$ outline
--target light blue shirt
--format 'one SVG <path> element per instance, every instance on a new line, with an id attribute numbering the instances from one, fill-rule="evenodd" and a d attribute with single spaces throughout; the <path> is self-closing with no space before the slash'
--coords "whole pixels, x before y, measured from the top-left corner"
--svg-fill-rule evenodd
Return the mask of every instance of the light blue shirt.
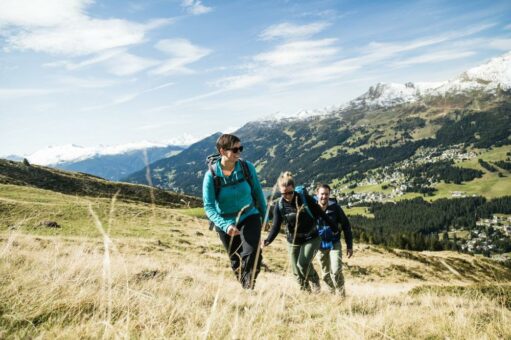
<path id="1" fill-rule="evenodd" d="M 218 197 L 215 197 L 214 179 L 212 173 L 208 170 L 205 175 L 203 183 L 203 201 L 206 214 L 213 223 L 226 233 L 229 225 L 237 225 L 249 216 L 260 213 L 261 218 L 264 218 L 267 208 L 266 200 L 265 198 L 253 164 L 247 161 L 244 161 L 247 163 L 253 183 L 255 196 L 258 202 L 253 202 L 250 185 L 246 180 L 236 183 L 239 180 L 244 178 L 242 168 L 240 162 L 236 162 L 234 170 L 229 177 L 224 176 L 220 164 L 219 160 L 213 167 L 222 184 Z M 242 213 L 239 217 L 235 215 L 241 211 L 245 206 L 252 206 L 251 208 Z M 227 217 L 221 215 L 231 215 Z"/>

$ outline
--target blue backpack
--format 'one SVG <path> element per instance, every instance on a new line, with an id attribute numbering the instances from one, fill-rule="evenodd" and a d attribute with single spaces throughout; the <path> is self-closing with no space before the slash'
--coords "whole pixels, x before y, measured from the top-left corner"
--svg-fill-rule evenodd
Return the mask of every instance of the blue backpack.
<path id="1" fill-rule="evenodd" d="M 318 222 L 321 220 L 318 220 L 317 230 L 321 239 L 321 249 L 333 249 L 333 242 L 334 236 L 332 231 L 329 225 L 321 225 L 323 224 Z M 317 202 L 317 198 L 315 195 L 314 198 Z"/>

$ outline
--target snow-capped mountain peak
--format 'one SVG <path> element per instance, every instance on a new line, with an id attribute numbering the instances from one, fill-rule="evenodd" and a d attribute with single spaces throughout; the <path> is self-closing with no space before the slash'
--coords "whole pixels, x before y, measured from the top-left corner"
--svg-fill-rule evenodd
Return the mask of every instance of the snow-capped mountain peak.
<path id="1" fill-rule="evenodd" d="M 424 82 L 416 83 L 408 82 L 404 84 L 394 83 L 379 83 L 374 86 L 371 86 L 367 92 L 351 101 L 349 106 L 353 107 L 372 106 L 387 107 L 404 103 L 417 101 L 422 95 L 430 94 L 435 89 L 443 85 L 441 82 Z"/>
<path id="2" fill-rule="evenodd" d="M 466 81 L 474 81 L 486 84 L 491 83 L 500 84 L 502 89 L 507 89 L 511 88 L 511 52 L 509 52 L 504 55 L 496 58 L 494 58 L 487 63 L 470 69 L 459 76 Z"/>
<path id="3" fill-rule="evenodd" d="M 486 63 L 470 69 L 451 80 L 443 82 L 431 82 L 413 83 L 409 82 L 404 84 L 394 83 L 379 83 L 370 87 L 366 93 L 349 102 L 348 107 L 356 108 L 361 107 L 388 107 L 400 104 L 415 102 L 425 96 L 431 95 L 436 96 L 452 93 L 456 94 L 474 90 L 480 90 L 490 93 L 494 93 L 498 87 L 503 90 L 507 90 L 511 89 L 511 51 L 504 55 L 492 59 Z"/>
<path id="4" fill-rule="evenodd" d="M 172 145 L 181 146 L 190 145 L 198 139 L 190 135 L 185 135 L 162 142 L 151 142 L 147 141 L 135 142 L 117 145 L 102 145 L 95 147 L 85 147 L 73 144 L 57 146 L 50 146 L 26 156 L 29 162 L 40 165 L 55 165 L 66 162 L 76 162 L 97 156 L 110 155 L 116 155 L 138 150 L 159 147 L 166 147 Z"/>

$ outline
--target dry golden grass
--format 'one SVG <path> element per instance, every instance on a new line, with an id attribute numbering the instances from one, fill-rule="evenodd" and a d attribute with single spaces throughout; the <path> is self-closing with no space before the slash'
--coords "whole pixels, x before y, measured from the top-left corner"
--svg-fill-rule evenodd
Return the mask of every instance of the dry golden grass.
<path id="1" fill-rule="evenodd" d="M 101 241 L 18 235 L 2 258 L 0 267 L 1 287 L 1 337 L 84 338 L 126 338 L 130 337 L 155 338 L 347 338 L 455 338 L 460 339 L 505 338 L 511 336 L 511 311 L 484 296 L 475 299 L 460 295 L 445 296 L 427 292 L 419 295 L 408 295 L 407 290 L 416 285 L 410 283 L 396 284 L 383 280 L 369 284 L 348 275 L 348 297 L 344 299 L 324 293 L 313 295 L 300 293 L 289 275 L 279 271 L 261 273 L 255 292 L 242 290 L 226 267 L 226 259 L 213 250 L 214 256 L 201 257 L 192 250 L 186 255 L 161 246 L 152 240 L 117 239 L 115 249 L 108 256 Z"/>
<path id="2" fill-rule="evenodd" d="M 265 262 L 271 270 L 261 272 L 254 291 L 243 291 L 228 268 L 227 258 L 214 232 L 207 231 L 206 222 L 180 214 L 175 210 L 134 205 L 132 209 L 141 212 L 124 219 L 130 205 L 100 201 L 86 206 L 87 218 L 79 214 L 71 225 L 97 230 L 95 234 L 84 232 L 87 236 L 81 236 L 78 228 L 73 236 L 64 231 L 47 234 L 31 227 L 31 222 L 19 216 L 18 223 L 0 233 L 0 338 L 187 338 L 218 339 L 293 338 L 297 339 L 326 338 L 408 339 L 413 338 L 490 339 L 511 337 L 511 310 L 504 300 L 489 295 L 430 289 L 417 290 L 417 287 L 468 286 L 491 284 L 502 289 L 505 300 L 511 277 L 510 270 L 492 261 L 449 252 L 433 253 L 393 251 L 366 245 L 356 245 L 354 257 L 346 262 L 347 297 L 343 298 L 323 292 L 317 295 L 300 293 L 288 270 L 284 237 L 280 237 L 264 252 Z M 143 226 L 144 232 L 135 232 L 135 225 Z M 28 219 L 38 220 L 37 210 Z"/>

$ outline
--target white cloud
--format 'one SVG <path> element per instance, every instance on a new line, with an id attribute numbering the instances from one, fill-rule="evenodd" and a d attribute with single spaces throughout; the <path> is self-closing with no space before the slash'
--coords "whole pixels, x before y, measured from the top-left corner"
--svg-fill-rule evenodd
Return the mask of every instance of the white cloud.
<path id="1" fill-rule="evenodd" d="M 207 13 L 213 10 L 212 9 L 211 7 L 204 6 L 200 0 L 183 0 L 181 4 L 181 6 L 185 8 L 188 12 L 194 15 L 198 15 Z"/>
<path id="2" fill-rule="evenodd" d="M 54 54 L 78 56 L 92 54 L 115 48 L 139 44 L 143 42 L 147 31 L 156 27 L 154 22 L 145 25 L 118 19 L 99 20 L 95 19 L 86 18 L 84 19 L 76 20 L 62 25 L 19 32 L 6 38 L 8 49 L 29 50 Z"/>
<path id="3" fill-rule="evenodd" d="M 171 56 L 168 60 L 164 61 L 160 66 L 152 70 L 151 73 L 154 74 L 166 75 L 178 73 L 193 73 L 193 71 L 186 66 L 201 59 L 211 53 L 211 50 L 194 45 L 185 39 L 166 39 L 158 42 L 155 46 L 157 49 Z"/>
<path id="4" fill-rule="evenodd" d="M 326 22 L 317 22 L 313 23 L 304 25 L 297 25 L 290 23 L 283 23 L 271 26 L 266 29 L 260 34 L 260 38 L 264 40 L 271 40 L 277 38 L 291 39 L 308 37 L 318 33 L 325 29 L 330 24 Z"/>
<path id="5" fill-rule="evenodd" d="M 105 65 L 109 73 L 119 76 L 129 76 L 159 64 L 160 61 L 148 58 L 141 57 L 128 53 L 122 53 L 116 55 L 109 59 L 105 61 Z"/>
<path id="6" fill-rule="evenodd" d="M 465 58 L 471 56 L 476 53 L 472 51 L 438 51 L 431 53 L 425 54 L 413 57 L 402 60 L 395 63 L 395 66 L 406 66 L 410 65 L 430 63 L 434 63 L 453 60 Z"/>
<path id="7" fill-rule="evenodd" d="M 116 48 L 143 43 L 147 32 L 172 22 L 172 19 L 155 19 L 143 24 L 120 19 L 98 19 L 88 16 L 85 10 L 91 4 L 93 0 L 70 0 L 66 1 L 56 0 L 7 0 L 0 2 L 0 25 L 3 29 L 0 34 L 5 38 L 6 45 L 4 50 L 30 50 L 52 54 L 77 56 L 97 53 Z"/>
<path id="8" fill-rule="evenodd" d="M 94 1 L 90 0 L 2 0 L 0 3 L 0 27 L 5 26 L 20 26 L 25 28 L 36 27 L 50 27 L 60 25 L 74 20 L 84 18 L 84 9 Z"/>
<path id="9" fill-rule="evenodd" d="M 260 61 L 270 65 L 278 65 L 307 64 L 320 62 L 328 58 L 336 55 L 340 49 L 334 45 L 337 39 L 323 39 L 321 40 L 316 40 L 298 41 L 282 44 L 270 52 L 257 55 L 253 58 L 257 61 Z"/>
<path id="10" fill-rule="evenodd" d="M 217 86 L 226 90 L 232 90 L 245 88 L 253 86 L 262 83 L 266 81 L 268 77 L 262 74 L 244 74 L 244 75 L 222 78 L 213 83 Z"/>

